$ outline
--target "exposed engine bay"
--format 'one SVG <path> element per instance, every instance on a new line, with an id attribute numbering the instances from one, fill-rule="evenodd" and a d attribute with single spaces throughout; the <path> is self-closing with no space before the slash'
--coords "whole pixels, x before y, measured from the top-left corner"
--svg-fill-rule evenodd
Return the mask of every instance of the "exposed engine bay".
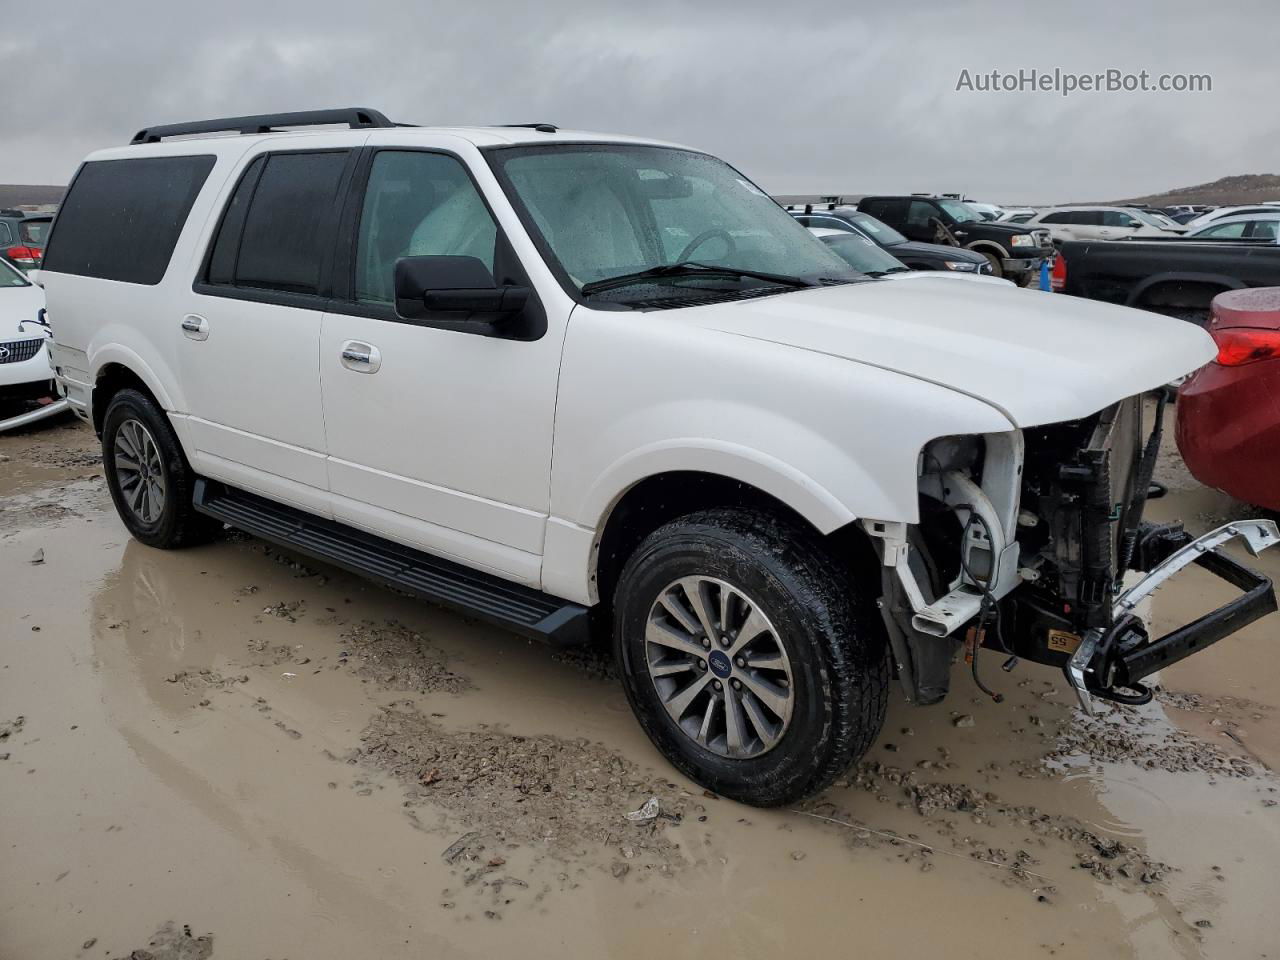
<path id="1" fill-rule="evenodd" d="M 947 694 L 954 662 L 962 652 L 977 686 L 990 694 L 978 671 L 981 650 L 998 650 L 1007 670 L 1023 659 L 1062 668 L 1087 710 L 1094 696 L 1136 705 L 1152 698 L 1141 678 L 1226 636 L 1277 608 L 1272 584 L 1215 549 L 1238 538 L 1254 556 L 1280 536 L 1272 520 L 1238 521 L 1195 540 L 1179 524 L 1155 525 L 1142 521 L 1146 500 L 1164 493 L 1152 480 L 1161 441 L 1165 400 L 1162 394 L 1150 403 L 1136 395 L 1083 419 L 1006 433 L 939 438 L 924 447 L 918 465 L 920 520 L 917 525 L 863 521 L 863 528 L 880 543 L 884 568 L 881 610 L 900 678 L 910 699 L 920 704 L 937 703 Z M 1152 639 L 1138 609 L 1139 602 L 1191 562 L 1201 566 L 1244 591 L 1237 600 L 1159 639 Z"/>

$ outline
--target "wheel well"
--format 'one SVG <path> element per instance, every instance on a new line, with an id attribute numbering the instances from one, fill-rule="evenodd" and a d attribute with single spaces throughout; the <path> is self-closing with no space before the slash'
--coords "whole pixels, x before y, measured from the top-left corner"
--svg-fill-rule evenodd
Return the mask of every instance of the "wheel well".
<path id="1" fill-rule="evenodd" d="M 93 426 L 98 435 L 101 436 L 105 412 L 113 396 L 122 389 L 131 388 L 137 390 L 159 404 L 153 393 L 139 376 L 127 367 L 121 364 L 112 363 L 104 366 L 99 372 L 94 385 L 92 403 Z"/>
<path id="2" fill-rule="evenodd" d="M 973 252 L 986 253 L 990 253 L 1002 259 L 1010 255 L 998 243 L 991 241 L 980 240 L 972 243 L 966 247 Z"/>
<path id="3" fill-rule="evenodd" d="M 1189 309 L 1208 309 L 1214 296 L 1229 289 L 1229 285 L 1197 280 L 1168 280 L 1155 283 L 1143 290 L 1134 304 L 1146 307 L 1169 307 Z"/>
<path id="4" fill-rule="evenodd" d="M 688 471 L 661 474 L 646 478 L 628 490 L 610 512 L 600 538 L 596 567 L 597 593 L 603 607 L 608 606 L 624 566 L 633 552 L 650 533 L 678 517 L 712 508 L 730 506 L 756 510 L 785 518 L 811 532 L 815 538 L 826 541 L 834 552 L 843 556 L 876 562 L 869 540 L 854 523 L 824 536 L 800 514 L 775 497 L 748 484 L 715 474 Z"/>

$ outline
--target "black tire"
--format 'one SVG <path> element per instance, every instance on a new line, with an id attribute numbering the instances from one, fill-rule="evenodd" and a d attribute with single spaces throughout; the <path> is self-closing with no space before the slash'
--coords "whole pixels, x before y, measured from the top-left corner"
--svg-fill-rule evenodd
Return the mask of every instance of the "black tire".
<path id="1" fill-rule="evenodd" d="M 869 749 L 883 726 L 891 671 L 882 627 L 871 605 L 861 599 L 849 569 L 822 549 L 815 535 L 789 520 L 739 509 L 718 509 L 685 516 L 660 528 L 644 540 L 624 567 L 615 598 L 614 650 L 629 701 L 643 729 L 664 756 L 685 775 L 718 794 L 758 807 L 793 803 L 826 787 Z M 729 757 L 706 748 L 672 719 L 648 670 L 645 633 L 654 604 L 675 579 L 694 576 L 718 578 L 749 594 L 772 623 L 791 666 L 789 687 L 794 697 L 789 721 L 774 746 L 757 756 Z"/>
<path id="2" fill-rule="evenodd" d="M 121 389 L 111 399 L 103 419 L 102 442 L 104 468 L 108 489 L 119 516 L 133 537 L 148 546 L 171 549 L 206 541 L 216 534 L 221 525 L 193 509 L 192 496 L 195 477 L 166 414 L 150 397 L 135 389 Z M 131 507 L 122 485 L 122 473 L 117 467 L 117 452 L 122 443 L 121 432 L 131 422 L 142 424 L 158 451 L 157 464 L 163 479 L 163 502 L 152 519 L 146 519 Z"/>
<path id="3" fill-rule="evenodd" d="M 991 275 L 997 278 L 1004 278 L 1004 272 L 1002 259 L 995 254 L 984 250 L 977 251 L 986 258 L 991 268 Z"/>

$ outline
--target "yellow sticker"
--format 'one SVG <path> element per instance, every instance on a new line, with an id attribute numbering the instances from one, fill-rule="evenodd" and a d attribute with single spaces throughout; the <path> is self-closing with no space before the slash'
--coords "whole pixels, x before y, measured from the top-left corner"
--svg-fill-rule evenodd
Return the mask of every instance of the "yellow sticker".
<path id="1" fill-rule="evenodd" d="M 1057 630 L 1049 630 L 1047 644 L 1048 648 L 1055 651 L 1070 654 L 1075 652 L 1081 641 L 1080 636 L 1069 632 Z"/>

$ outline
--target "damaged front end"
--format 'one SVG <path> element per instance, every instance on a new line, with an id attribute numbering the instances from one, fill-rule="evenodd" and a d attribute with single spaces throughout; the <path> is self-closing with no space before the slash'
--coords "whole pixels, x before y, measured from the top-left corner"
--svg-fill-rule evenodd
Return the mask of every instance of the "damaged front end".
<path id="1" fill-rule="evenodd" d="M 1254 556 L 1280 538 L 1274 521 L 1239 521 L 1194 539 L 1177 524 L 1156 526 L 1142 521 L 1146 500 L 1156 491 L 1151 479 L 1162 436 L 1163 398 L 1145 407 L 1143 397 L 1132 397 L 1081 420 L 1004 433 L 939 438 L 922 450 L 918 470 L 920 521 L 916 524 L 863 521 L 863 528 L 879 543 L 884 566 L 881 608 L 900 678 L 909 698 L 920 704 L 936 703 L 947 694 L 953 662 L 962 648 L 979 686 L 978 653 L 985 647 L 1002 652 L 1009 670 L 1020 658 L 1060 667 L 1088 711 L 1094 696 L 1124 703 L 1146 703 L 1152 693 L 1139 681 L 1167 664 L 1185 658 L 1277 608 L 1272 582 L 1237 563 L 1217 548 L 1238 538 Z M 1240 598 L 1162 637 L 1151 639 L 1138 604 L 1177 572 L 1193 562 L 1242 590 Z"/>

